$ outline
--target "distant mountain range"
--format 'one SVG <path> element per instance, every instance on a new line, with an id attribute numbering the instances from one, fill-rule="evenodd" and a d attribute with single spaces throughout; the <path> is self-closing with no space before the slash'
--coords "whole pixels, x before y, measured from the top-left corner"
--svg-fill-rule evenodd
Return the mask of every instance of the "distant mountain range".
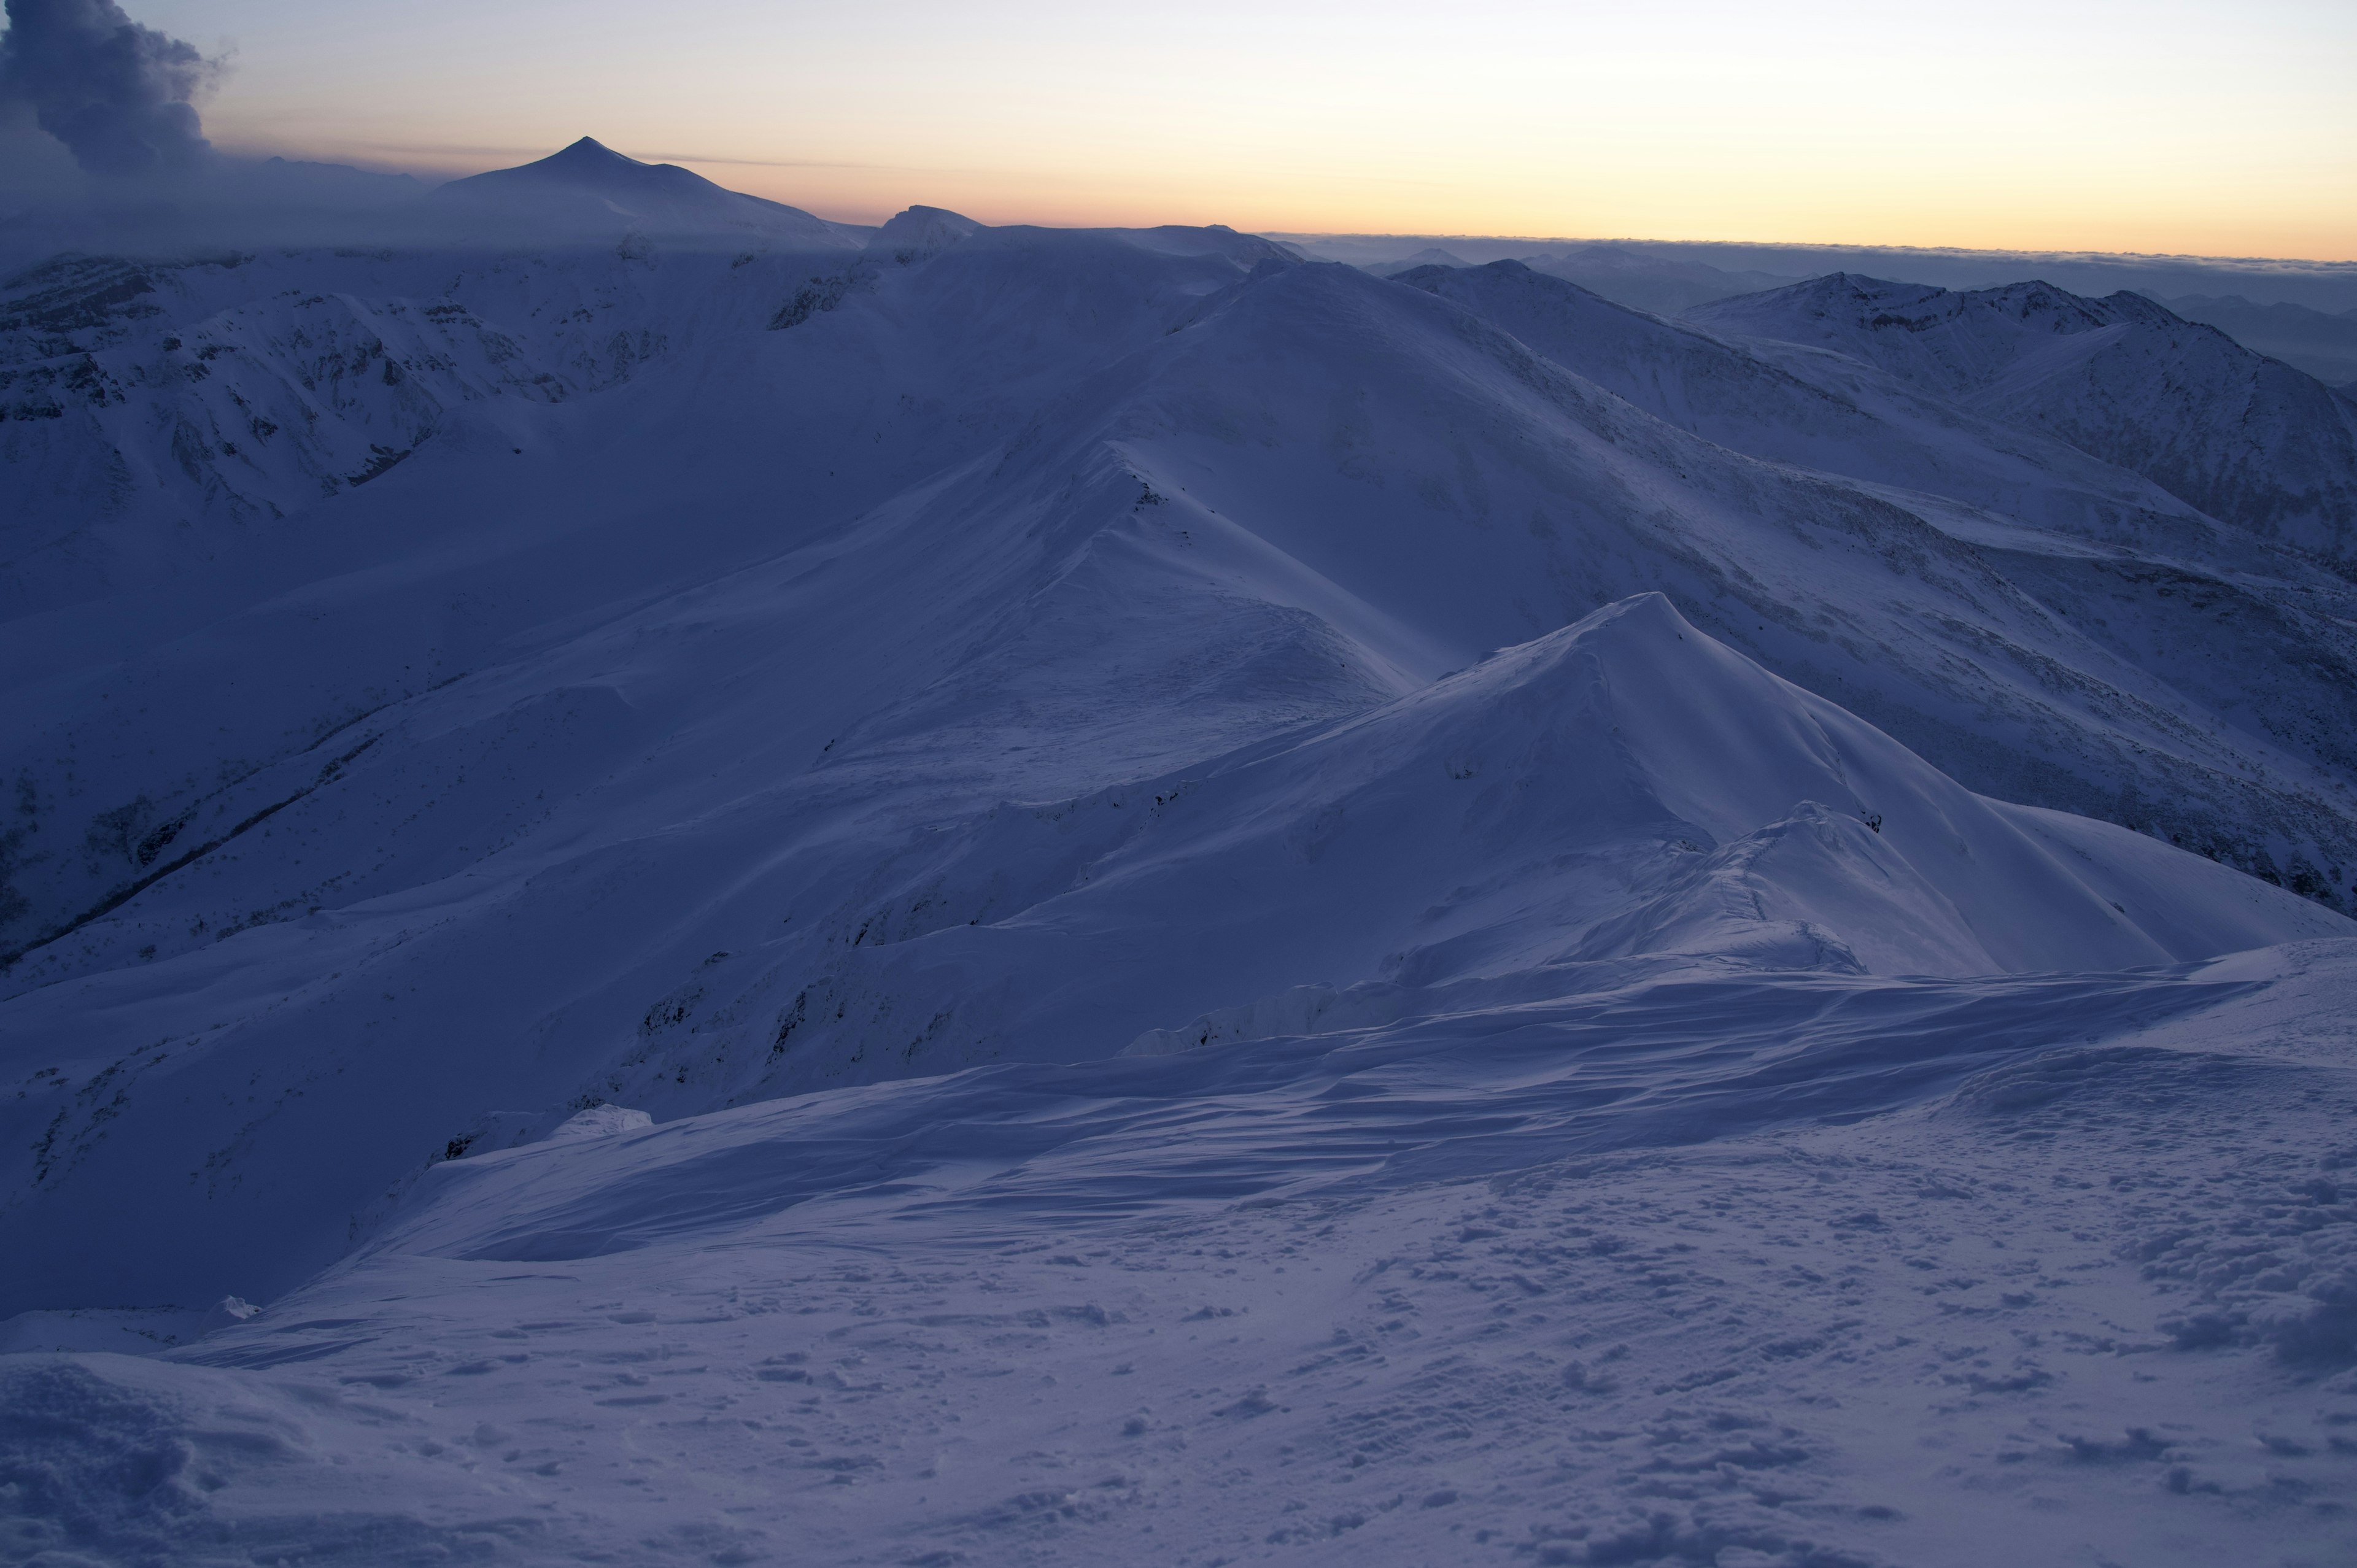
<path id="1" fill-rule="evenodd" d="M 2338 387 L 2357 383 L 2357 263 L 2257 263 L 2197 259 L 2019 252 L 1970 252 L 1861 247 L 1804 247 L 1641 242 L 1566 243 L 1508 238 L 1280 235 L 1307 255 L 1350 262 L 1387 276 L 1421 264 L 1476 264 L 1510 258 L 1566 278 L 1619 303 L 1670 316 L 1709 302 L 1839 272 L 1953 289 L 1975 290 L 2037 278 L 2090 295 L 2132 290 L 2159 300 L 2184 319 L 2218 327 L 2240 342 Z"/>
<path id="2" fill-rule="evenodd" d="M 2162 301 L 2179 317 L 2218 328 L 2246 347 L 2276 359 L 2345 391 L 2357 384 L 2357 306 L 2333 315 L 2283 301 L 2260 306 L 2237 295 L 2216 296 L 2190 295 Z"/>
<path id="3" fill-rule="evenodd" d="M 1693 306 L 1788 284 L 1797 279 L 1764 274 L 1727 272 L 1706 264 L 1616 245 L 1597 244 L 1536 252 L 1516 258 L 1520 264 L 1573 282 L 1603 298 L 1664 316 L 1675 316 Z M 1368 268 L 1380 275 L 1396 277 L 1426 265 L 1460 268 L 1472 264 L 1448 250 L 1428 247 L 1397 262 L 1380 263 Z"/>
<path id="4" fill-rule="evenodd" d="M 1670 253 L 1653 252 L 1625 246 L 1597 244 L 1535 252 L 1522 259 L 1535 270 L 1563 277 L 1609 299 L 1663 315 L 1674 315 L 1712 301 L 1777 287 L 1798 280 L 1798 276 L 1749 270 L 1730 271 Z"/>

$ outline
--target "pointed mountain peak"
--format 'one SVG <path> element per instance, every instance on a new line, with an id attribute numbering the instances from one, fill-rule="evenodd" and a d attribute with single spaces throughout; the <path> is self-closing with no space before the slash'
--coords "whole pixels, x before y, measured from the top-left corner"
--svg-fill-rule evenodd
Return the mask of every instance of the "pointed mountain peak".
<path id="1" fill-rule="evenodd" d="M 673 169 L 673 166 L 646 163 L 619 153 L 591 137 L 584 136 L 552 156 L 520 166 L 514 172 L 560 176 L 570 179 L 595 179 L 602 177 L 643 177 L 649 170 Z M 690 171 L 677 170 L 679 175 L 688 175 Z"/>
<path id="2" fill-rule="evenodd" d="M 878 238 L 932 233 L 945 233 L 963 238 L 984 227 L 978 221 L 947 209 L 923 205 L 912 205 L 896 215 L 877 230 Z"/>
<path id="3" fill-rule="evenodd" d="M 877 229 L 868 241 L 867 249 L 871 254 L 888 254 L 903 265 L 927 259 L 971 236 L 985 226 L 959 213 L 929 206 L 916 205 L 904 209 Z"/>
<path id="4" fill-rule="evenodd" d="M 466 188 L 482 181 L 503 188 L 520 181 L 542 185 L 554 184 L 587 187 L 640 189 L 658 183 L 672 187 L 710 185 L 703 177 L 677 166 L 642 162 L 619 153 L 591 137 L 585 136 L 547 156 L 451 182 L 451 188 Z"/>
<path id="5" fill-rule="evenodd" d="M 650 166 L 619 153 L 593 138 L 586 135 L 548 157 L 538 161 L 542 165 L 563 166 L 581 166 L 587 165 Z"/>
<path id="6" fill-rule="evenodd" d="M 712 202 L 740 199 L 689 170 L 674 165 L 641 162 L 619 153 L 587 135 L 547 157 L 455 181 L 443 189 L 460 195 L 486 189 L 511 190 L 520 187 L 568 188 L 591 191 L 609 199 L 641 200 L 652 197 Z"/>

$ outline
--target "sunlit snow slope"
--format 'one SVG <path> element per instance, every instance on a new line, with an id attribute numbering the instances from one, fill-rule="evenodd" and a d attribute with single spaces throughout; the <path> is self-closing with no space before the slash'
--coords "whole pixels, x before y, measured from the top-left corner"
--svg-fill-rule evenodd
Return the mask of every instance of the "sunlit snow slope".
<path id="1" fill-rule="evenodd" d="M 1636 313 L 1512 263 L 1374 277 L 1222 229 L 1000 230 L 919 208 L 870 234 L 722 245 L 642 231 L 539 247 L 54 263 L 9 285 L 0 681 L 0 1470 L 15 1548 L 146 1560 L 1028 1561 L 1231 1558 L 1763 1563 L 2215 1561 L 2263 1538 L 2321 1562 L 2340 1537 L 2331 1404 L 2357 1356 L 2339 1168 L 2357 868 L 2357 590 L 2299 540 L 1910 367 Z M 2192 1153 L 2201 1126 L 2266 1129 L 2260 1143 Z M 632 191 L 593 144 L 559 158 Z"/>

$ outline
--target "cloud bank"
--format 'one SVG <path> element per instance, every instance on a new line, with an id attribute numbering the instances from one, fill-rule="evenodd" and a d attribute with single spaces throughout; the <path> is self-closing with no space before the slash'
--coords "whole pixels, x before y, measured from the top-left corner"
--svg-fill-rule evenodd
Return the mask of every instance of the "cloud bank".
<path id="1" fill-rule="evenodd" d="M 211 153 L 192 100 L 217 76 L 219 68 L 192 45 L 133 21 L 113 0 L 5 0 L 9 28 L 0 38 L 0 105 L 27 108 L 41 129 L 65 145 L 83 171 L 105 177 L 131 177 L 188 170 L 201 165 Z"/>

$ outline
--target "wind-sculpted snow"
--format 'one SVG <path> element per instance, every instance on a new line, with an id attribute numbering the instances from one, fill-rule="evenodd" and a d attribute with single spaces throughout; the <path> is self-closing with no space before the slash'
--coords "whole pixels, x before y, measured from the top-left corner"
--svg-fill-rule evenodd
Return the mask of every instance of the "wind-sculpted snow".
<path id="1" fill-rule="evenodd" d="M 1771 980 L 1717 966 L 1619 963 L 1555 973 L 1577 994 L 1534 998 L 1534 980 L 1478 981 L 1394 995 L 1393 1022 L 1082 1066 L 989 1068 L 869 1094 L 796 1098 L 609 1140 L 582 1161 L 488 1155 L 435 1174 L 421 1219 L 397 1220 L 371 1249 L 501 1262 L 576 1260 L 737 1230 L 865 1193 L 929 1215 L 1122 1214 L 1335 1185 L 1359 1190 L 1491 1175 L 1531 1161 L 1735 1136 L 1767 1127 L 1889 1112 L 2067 1038 L 2103 1037 L 2237 994 L 2247 985 L 2171 973 L 1886 986 L 1821 973 Z"/>
<path id="2" fill-rule="evenodd" d="M 1962 1562 L 1960 1518 L 1996 1507 L 1996 1539 L 2140 1561 L 2222 1561 L 2262 1534 L 2330 1555 L 2329 1405 L 2347 1368 L 2344 1219 L 2322 1132 L 2342 1114 L 2356 822 L 2347 581 L 2121 468 L 1866 366 L 1658 321 L 1511 266 L 1374 278 L 1222 229 L 1059 233 L 913 209 L 852 250 L 716 253 L 693 243 L 62 264 L 14 293 L 24 365 L 97 367 L 108 392 L 0 429 L 32 507 L 0 634 L 0 1256 L 1 1348 L 0 1398 L 8 1549 L 119 1559 L 1020 1561 L 1350 1553 L 1389 1561 Z M 228 425 L 253 409 L 281 432 L 253 453 Z M 2250 1461 L 2236 1421 L 2292 1445 Z"/>
<path id="3" fill-rule="evenodd" d="M 2308 374 L 2243 348 L 2217 329 L 2184 321 L 2156 302 L 2129 292 L 2091 301 L 2037 282 L 1967 293 L 1837 274 L 1775 291 L 1699 306 L 1688 315 L 1707 328 L 1835 349 L 1980 413 L 2043 431 L 2147 478 L 2215 518 L 2330 558 L 2346 561 L 2357 547 L 2357 408 Z"/>
<path id="4" fill-rule="evenodd" d="M 18 1355 L 0 1361 L 0 1460 L 11 1477 L 11 1546 L 113 1560 L 495 1561 L 1089 1563 L 1117 1559 L 1809 1565 L 2081 1562 L 2331 1561 L 2349 1544 L 2341 1414 L 2357 1339 L 2342 1282 L 2357 1253 L 2342 1128 L 2352 1100 L 2346 942 L 2138 974 L 1953 982 L 1614 966 L 1574 1001 L 1433 992 L 1393 1023 L 1077 1067 L 1009 1067 L 780 1101 L 442 1164 L 352 1262 L 256 1316 L 164 1357 Z"/>

